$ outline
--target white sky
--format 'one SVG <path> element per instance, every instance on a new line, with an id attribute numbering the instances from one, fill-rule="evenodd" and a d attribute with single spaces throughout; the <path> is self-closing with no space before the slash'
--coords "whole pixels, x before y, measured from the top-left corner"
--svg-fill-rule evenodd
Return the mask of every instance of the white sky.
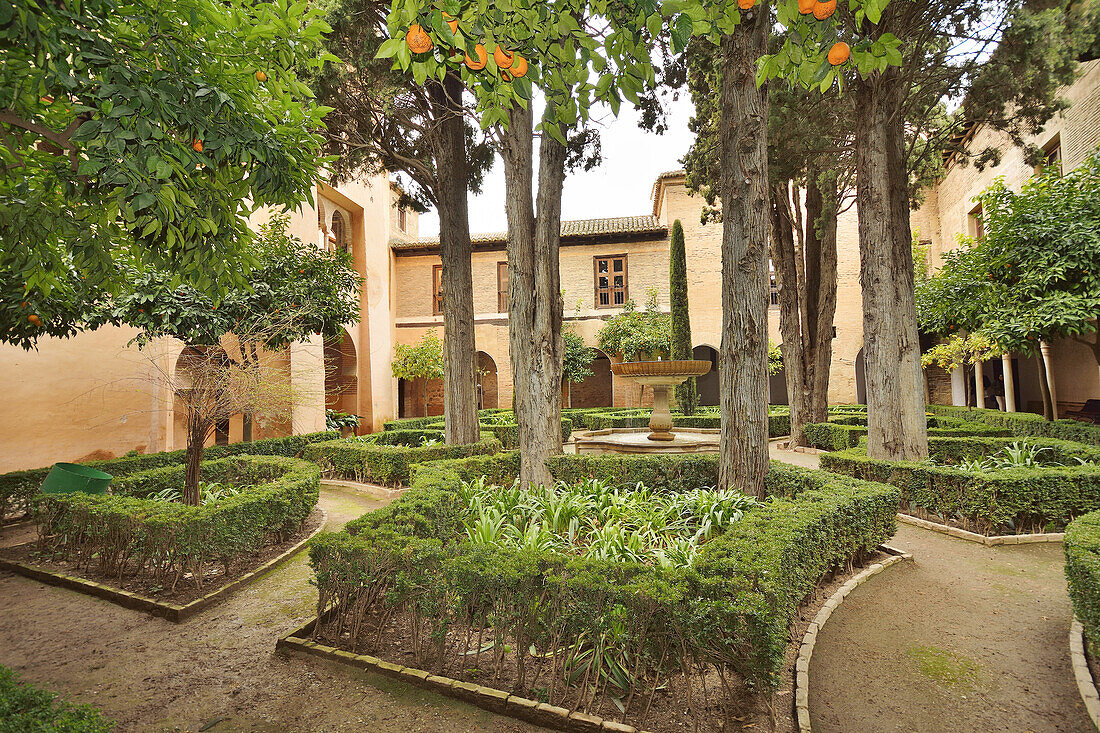
<path id="1" fill-rule="evenodd" d="M 601 128 L 603 164 L 589 172 L 577 172 L 566 177 L 562 205 L 562 220 L 651 214 L 651 196 L 652 184 L 659 173 L 681 168 L 680 159 L 687 152 L 692 140 L 687 124 L 693 108 L 685 94 L 676 102 L 670 102 L 669 130 L 663 135 L 655 135 L 637 127 L 638 115 L 633 107 L 624 104 L 617 119 L 607 115 L 605 123 Z M 487 174 L 482 193 L 469 199 L 471 233 L 505 231 L 507 226 L 504 204 L 504 178 L 503 165 L 498 158 L 491 172 Z M 438 235 L 438 217 L 434 209 L 419 217 L 419 236 Z"/>

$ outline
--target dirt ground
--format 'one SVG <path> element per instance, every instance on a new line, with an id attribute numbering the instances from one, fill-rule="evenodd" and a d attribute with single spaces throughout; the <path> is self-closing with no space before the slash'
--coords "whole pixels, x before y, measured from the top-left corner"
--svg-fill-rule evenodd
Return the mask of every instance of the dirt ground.
<path id="1" fill-rule="evenodd" d="M 410 733 L 455 733 L 459 731 L 523 732 L 542 729 L 488 713 L 464 704 L 378 677 L 364 685 L 365 674 L 332 667 L 323 662 L 274 655 L 275 639 L 305 622 L 315 613 L 316 591 L 312 585 L 305 551 L 225 601 L 178 625 L 71 591 L 50 586 L 0 571 L 0 663 L 19 670 L 26 678 L 99 708 L 120 723 L 119 731 L 371 731 Z M 329 513 L 330 530 L 385 503 L 364 494 L 323 488 L 320 503 Z M 0 545 L 31 539 L 34 528 L 16 527 L 0 529 Z"/>
<path id="2" fill-rule="evenodd" d="M 986 547 L 902 524 L 891 544 L 914 554 L 914 561 L 895 566 L 856 590 L 832 616 L 818 638 L 809 671 L 811 723 L 815 733 L 901 731 L 1055 733 L 1095 731 L 1077 691 L 1069 657 L 1068 635 L 1072 612 L 1066 590 L 1061 543 Z"/>

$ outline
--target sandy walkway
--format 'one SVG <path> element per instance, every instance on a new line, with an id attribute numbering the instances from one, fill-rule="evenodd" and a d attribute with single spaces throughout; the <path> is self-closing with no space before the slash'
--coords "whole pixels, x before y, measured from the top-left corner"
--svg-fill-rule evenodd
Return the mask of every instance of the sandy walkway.
<path id="1" fill-rule="evenodd" d="M 120 723 L 122 731 L 324 731 L 365 730 L 401 733 L 476 731 L 509 732 L 541 730 L 448 699 L 375 677 L 368 685 L 356 674 L 318 662 L 274 655 L 275 639 L 313 616 L 316 592 L 312 585 L 305 551 L 224 602 L 178 626 L 71 591 L 48 586 L 0 570 L 0 663 L 20 670 L 29 679 L 98 706 Z M 384 503 L 364 495 L 325 488 L 320 503 L 329 512 L 331 529 Z"/>

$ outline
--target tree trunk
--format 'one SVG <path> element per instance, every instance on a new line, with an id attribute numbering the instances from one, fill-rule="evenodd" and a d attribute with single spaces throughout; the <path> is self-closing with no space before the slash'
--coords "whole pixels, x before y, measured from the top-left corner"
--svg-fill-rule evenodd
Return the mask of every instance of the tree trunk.
<path id="1" fill-rule="evenodd" d="M 770 20 L 769 6 L 763 3 L 744 15 L 742 25 L 732 34 L 721 38 L 722 60 L 720 166 L 723 219 L 722 258 L 722 333 L 719 360 L 721 419 L 719 483 L 722 488 L 735 488 L 761 498 L 765 495 L 765 477 L 768 470 L 767 275 L 767 252 L 769 235 L 767 153 L 768 96 L 766 87 L 755 86 L 756 60 L 766 52 Z"/>
<path id="2" fill-rule="evenodd" d="M 918 460 L 928 456 L 927 432 L 915 304 L 903 118 L 900 112 L 903 84 L 895 68 L 867 79 L 854 81 L 856 116 L 855 155 L 863 301 L 864 350 L 868 415 L 868 455 L 873 458 L 892 460 Z"/>
<path id="3" fill-rule="evenodd" d="M 464 123 L 461 106 L 462 83 L 457 77 L 449 74 L 443 83 L 429 83 L 429 93 L 436 116 L 434 133 L 431 137 L 437 173 L 436 200 L 440 223 L 440 251 L 443 271 L 444 363 L 444 404 L 445 442 L 449 444 L 476 443 L 480 435 L 477 404 L 476 346 L 475 342 L 471 248 L 467 199 L 467 161 Z"/>
<path id="4" fill-rule="evenodd" d="M 208 425 L 201 417 L 196 409 L 189 407 L 187 423 L 187 444 L 185 454 L 185 476 L 184 489 L 182 493 L 184 503 L 193 506 L 198 506 L 200 499 L 199 486 L 201 466 L 208 429 Z"/>
<path id="5" fill-rule="evenodd" d="M 1052 349 L 1049 343 L 1045 342 L 1041 342 L 1040 347 L 1040 352 L 1042 359 L 1042 367 L 1046 382 L 1051 415 L 1048 419 L 1056 420 L 1059 418 L 1056 379 L 1054 369 Z"/>
<path id="6" fill-rule="evenodd" d="M 1038 376 L 1041 394 L 1042 406 L 1044 418 L 1051 421 L 1053 418 L 1049 388 L 1044 361 L 1041 353 L 1037 352 L 1035 356 L 1038 372 Z"/>
<path id="7" fill-rule="evenodd" d="M 560 237 L 560 212 L 566 148 L 545 133 L 540 140 L 537 207 L 532 195 L 533 153 L 532 137 L 533 123 L 531 110 L 517 107 L 511 111 L 509 126 L 502 136 L 502 155 L 505 165 L 506 189 L 506 210 L 509 232 L 507 248 L 510 285 L 509 312 L 509 340 L 514 389 L 514 406 L 519 435 L 520 482 L 529 485 L 551 485 L 553 479 L 545 462 L 548 457 L 561 451 L 561 390 L 563 347 L 561 333 L 563 313 L 558 256 Z"/>

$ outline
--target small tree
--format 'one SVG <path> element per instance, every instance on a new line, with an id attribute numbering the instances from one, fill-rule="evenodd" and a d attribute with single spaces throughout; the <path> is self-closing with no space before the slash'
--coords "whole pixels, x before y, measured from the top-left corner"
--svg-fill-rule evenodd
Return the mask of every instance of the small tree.
<path id="1" fill-rule="evenodd" d="M 314 334 L 336 337 L 344 325 L 358 321 L 360 277 L 351 266 L 350 254 L 324 251 L 286 234 L 287 215 L 276 215 L 260 229 L 260 235 L 248 253 L 255 263 L 245 286 L 232 289 L 223 296 L 179 285 L 171 272 L 127 266 L 125 287 L 97 307 L 85 325 L 95 328 L 105 324 L 126 325 L 140 330 L 134 341 L 140 348 L 159 338 L 170 337 L 182 341 L 188 348 L 184 365 L 200 386 L 187 387 L 181 394 L 188 403 L 187 477 L 184 496 L 197 501 L 199 473 L 205 441 L 214 424 L 228 415 L 243 414 L 248 424 L 245 435 L 251 437 L 251 419 L 255 413 L 273 409 L 264 403 L 275 399 L 268 386 L 267 352 L 279 351 Z M 226 353 L 229 342 L 235 342 L 234 353 Z"/>
<path id="2" fill-rule="evenodd" d="M 597 335 L 597 342 L 600 349 L 608 354 L 619 354 L 624 361 L 632 361 L 642 359 L 667 358 L 671 350 L 671 319 L 669 314 L 660 312 L 657 305 L 657 295 L 655 290 L 651 290 L 645 310 L 639 311 L 632 300 L 627 300 L 623 307 L 623 311 L 607 320 Z"/>
<path id="3" fill-rule="evenodd" d="M 444 373 L 443 342 L 433 330 L 425 334 L 419 343 L 414 345 L 402 344 L 396 345 L 394 358 L 391 364 L 391 371 L 394 378 L 410 381 L 418 379 L 441 379 Z M 425 416 L 428 408 L 425 403 Z"/>
<path id="4" fill-rule="evenodd" d="M 566 383 L 568 392 L 568 406 L 571 407 L 571 390 L 572 384 L 582 382 L 594 373 L 590 367 L 595 355 L 594 350 L 586 345 L 582 337 L 570 328 L 566 327 L 562 332 L 563 342 L 563 378 Z"/>
<path id="5" fill-rule="evenodd" d="M 685 244 L 682 226 L 680 220 L 674 220 L 670 240 L 670 266 L 671 358 L 678 360 L 688 360 L 693 359 L 687 282 L 687 269 Z M 698 401 L 698 395 L 695 378 L 691 377 L 677 387 L 675 394 L 681 412 L 687 415 L 694 414 Z"/>

